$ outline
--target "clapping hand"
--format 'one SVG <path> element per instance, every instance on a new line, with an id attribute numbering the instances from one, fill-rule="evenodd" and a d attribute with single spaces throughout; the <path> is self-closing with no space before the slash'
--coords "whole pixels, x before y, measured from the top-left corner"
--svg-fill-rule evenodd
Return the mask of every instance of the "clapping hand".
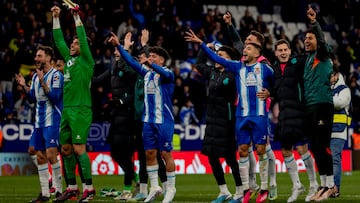
<path id="1" fill-rule="evenodd" d="M 15 74 L 15 79 L 18 85 L 20 85 L 22 87 L 26 86 L 25 80 L 23 76 L 20 74 Z"/>

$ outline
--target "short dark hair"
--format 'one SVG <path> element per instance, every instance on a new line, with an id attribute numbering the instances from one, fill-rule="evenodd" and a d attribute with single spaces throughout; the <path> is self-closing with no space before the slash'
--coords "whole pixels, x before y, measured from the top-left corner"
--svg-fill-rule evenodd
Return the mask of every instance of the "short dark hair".
<path id="1" fill-rule="evenodd" d="M 277 41 L 276 42 L 274 46 L 275 51 L 276 50 L 278 46 L 282 44 L 286 44 L 288 48 L 291 48 L 290 43 L 285 39 L 281 39 Z"/>
<path id="2" fill-rule="evenodd" d="M 41 50 L 45 52 L 45 54 L 51 57 L 50 61 L 54 59 L 55 57 L 55 53 L 53 49 L 51 48 L 53 47 L 48 46 L 40 45 L 37 47 L 37 51 Z"/>
<path id="3" fill-rule="evenodd" d="M 234 48 L 226 45 L 222 45 L 224 46 L 219 47 L 218 51 L 223 51 L 227 53 L 233 61 L 234 60 L 238 60 L 240 59 L 240 55 L 238 51 Z"/>
<path id="4" fill-rule="evenodd" d="M 164 58 L 165 61 L 167 61 L 170 57 L 167 51 L 163 48 L 159 46 L 154 46 L 149 48 L 149 53 L 154 53 Z"/>
<path id="5" fill-rule="evenodd" d="M 255 30 L 252 30 L 249 34 L 249 35 L 253 35 L 257 38 L 260 43 L 260 48 L 262 49 L 264 45 L 265 41 L 265 38 L 263 34 Z"/>

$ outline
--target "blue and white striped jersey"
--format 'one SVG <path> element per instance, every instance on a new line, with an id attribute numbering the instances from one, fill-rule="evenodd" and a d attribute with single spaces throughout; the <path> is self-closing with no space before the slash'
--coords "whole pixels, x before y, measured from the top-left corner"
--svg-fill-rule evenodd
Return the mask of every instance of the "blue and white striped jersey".
<path id="1" fill-rule="evenodd" d="M 36 101 L 35 122 L 35 128 L 39 128 L 53 126 L 59 126 L 60 124 L 62 108 L 63 108 L 63 87 L 64 79 L 62 73 L 52 67 L 44 76 L 44 80 L 50 90 L 50 91 L 47 95 L 41 86 L 39 79 L 36 73 L 33 75 L 30 90 L 28 94 L 31 100 Z"/>
<path id="2" fill-rule="evenodd" d="M 273 81 L 273 72 L 272 68 L 265 64 L 258 62 L 247 67 L 243 62 L 240 66 L 240 68 L 235 66 L 230 66 L 229 70 L 235 73 L 237 78 L 238 100 L 238 107 L 236 112 L 238 116 L 266 116 L 268 112 L 266 108 L 266 100 L 262 100 L 257 97 L 256 93 L 260 91 L 264 88 L 269 88 Z"/>
<path id="3" fill-rule="evenodd" d="M 137 61 L 126 51 L 119 44 L 118 49 L 124 60 L 136 71 L 142 76 L 144 77 L 144 107 L 143 122 L 160 124 L 165 123 L 173 123 L 174 121 L 172 99 L 175 83 L 175 77 L 174 72 L 166 67 L 162 67 L 153 63 L 150 69 L 145 67 Z"/>
<path id="4" fill-rule="evenodd" d="M 145 94 L 144 103 L 145 105 L 143 118 L 143 122 L 154 123 L 160 124 L 166 122 L 170 121 L 174 121 L 173 112 L 172 101 L 172 97 L 174 89 L 174 83 L 169 80 L 166 81 L 167 78 L 152 70 L 148 70 L 144 78 L 144 96 Z M 170 73 L 167 75 L 174 77 L 173 72 L 167 68 L 163 68 L 165 72 Z"/>
<path id="5" fill-rule="evenodd" d="M 266 100 L 262 100 L 257 97 L 256 93 L 260 91 L 264 88 L 268 89 L 272 89 L 273 83 L 274 82 L 273 69 L 269 65 L 257 62 L 251 65 L 246 65 L 240 61 L 227 60 L 219 56 L 205 45 L 203 42 L 201 45 L 202 49 L 206 52 L 210 59 L 222 65 L 226 69 L 234 73 L 236 79 L 236 83 L 238 95 L 236 113 L 236 117 L 253 116 L 267 116 L 268 112 L 266 110 Z"/>

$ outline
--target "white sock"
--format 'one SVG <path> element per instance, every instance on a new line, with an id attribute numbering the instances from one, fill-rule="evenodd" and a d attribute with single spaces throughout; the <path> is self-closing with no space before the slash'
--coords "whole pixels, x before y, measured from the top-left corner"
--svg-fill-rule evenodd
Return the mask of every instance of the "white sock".
<path id="1" fill-rule="evenodd" d="M 274 153 L 270 145 L 267 145 L 266 148 L 266 152 L 269 162 L 269 174 L 270 186 L 276 186 L 276 166 L 275 161 L 276 163 L 276 158 Z"/>
<path id="2" fill-rule="evenodd" d="M 250 146 L 248 150 L 249 157 L 248 155 L 249 163 L 249 184 L 250 188 L 255 188 L 256 186 L 256 161 L 255 154 L 254 154 L 252 146 Z"/>
<path id="3" fill-rule="evenodd" d="M 48 163 L 44 164 L 38 165 L 38 172 L 40 183 L 42 194 L 42 196 L 50 197 L 49 188 L 49 184 L 48 180 L 49 174 L 48 167 Z"/>
<path id="4" fill-rule="evenodd" d="M 329 175 L 331 176 L 326 176 L 326 187 L 330 188 L 334 187 L 335 183 L 334 185 L 334 175 Z"/>
<path id="5" fill-rule="evenodd" d="M 326 175 L 320 175 L 320 183 L 322 187 L 326 187 L 327 186 L 326 182 L 327 180 Z"/>
<path id="6" fill-rule="evenodd" d="M 167 181 L 161 183 L 162 185 L 163 194 L 165 194 L 168 186 L 167 185 Z"/>
<path id="7" fill-rule="evenodd" d="M 54 191 L 62 193 L 62 176 L 61 169 L 59 161 L 55 162 L 57 163 L 51 165 L 52 169 L 52 178 L 53 186 L 54 186 L 56 190 Z"/>
<path id="8" fill-rule="evenodd" d="M 35 155 L 30 155 L 31 158 L 35 166 L 38 167 L 37 157 L 36 153 Z"/>
<path id="9" fill-rule="evenodd" d="M 234 197 L 234 199 L 237 199 L 243 196 L 243 190 L 244 192 L 243 187 L 244 186 L 236 186 L 236 191 Z"/>
<path id="10" fill-rule="evenodd" d="M 147 196 L 148 194 L 148 184 L 144 183 L 140 183 L 140 191 L 139 192 Z"/>
<path id="11" fill-rule="evenodd" d="M 68 189 L 73 190 L 77 190 L 78 189 L 78 185 L 76 184 L 74 185 L 68 185 Z M 84 186 L 83 188 L 85 188 Z M 84 192 L 84 189 L 83 190 Z"/>
<path id="12" fill-rule="evenodd" d="M 267 190 L 268 188 L 268 173 L 269 163 L 268 158 L 266 153 L 262 155 L 258 155 L 259 161 L 259 168 L 260 176 L 261 186 L 260 186 L 262 190 Z"/>
<path id="13" fill-rule="evenodd" d="M 175 171 L 171 171 L 173 172 L 166 172 L 167 178 L 165 189 L 175 189 L 175 184 L 176 180 Z"/>
<path id="14" fill-rule="evenodd" d="M 84 188 L 83 186 L 83 192 L 86 190 L 94 190 L 94 189 L 93 185 L 88 185 L 85 184 Z"/>
<path id="15" fill-rule="evenodd" d="M 307 172 L 310 184 L 310 186 L 317 187 L 319 185 L 317 181 L 316 175 L 315 166 L 314 160 L 309 151 L 308 150 L 305 154 L 301 155 L 301 157 L 305 165 Z"/>
<path id="16" fill-rule="evenodd" d="M 86 188 L 86 183 L 82 183 L 82 191 L 84 192 Z"/>
<path id="17" fill-rule="evenodd" d="M 297 164 L 294 158 L 294 157 L 293 153 L 292 155 L 288 157 L 284 157 L 285 165 L 287 169 L 289 175 L 293 184 L 293 188 L 297 188 L 301 187 L 301 183 L 299 177 L 298 171 Z"/>
<path id="18" fill-rule="evenodd" d="M 158 177 L 158 171 L 159 167 L 157 163 L 156 165 L 146 166 L 147 171 L 150 182 L 150 186 L 151 188 L 155 188 L 159 186 Z"/>
<path id="19" fill-rule="evenodd" d="M 230 193 L 226 184 L 222 184 L 224 185 L 219 185 L 220 193 L 223 194 L 229 194 Z"/>
<path id="20" fill-rule="evenodd" d="M 249 157 L 240 157 L 239 164 L 239 168 L 242 182 L 244 190 L 250 189 L 249 188 Z"/>

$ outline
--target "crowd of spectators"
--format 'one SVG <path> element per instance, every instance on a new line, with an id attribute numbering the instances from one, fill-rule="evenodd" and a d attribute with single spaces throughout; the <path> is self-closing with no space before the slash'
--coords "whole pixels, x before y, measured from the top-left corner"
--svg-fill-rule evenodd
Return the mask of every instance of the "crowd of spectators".
<path id="1" fill-rule="evenodd" d="M 134 57 L 139 50 L 138 35 L 143 28 L 147 28 L 151 34 L 150 44 L 164 47 L 170 53 L 172 60 L 168 64 L 175 72 L 177 76 L 174 97 L 174 111 L 180 123 L 180 110 L 191 102 L 196 123 L 204 123 L 204 117 L 206 98 L 206 83 L 201 76 L 193 67 L 199 48 L 196 44 L 185 42 L 183 37 L 186 30 L 191 28 L 206 42 L 218 42 L 231 45 L 226 28 L 222 19 L 223 14 L 216 8 L 210 9 L 203 5 L 219 2 L 215 1 L 173 0 L 132 0 L 90 1 L 80 0 L 75 2 L 80 5 L 82 18 L 90 41 L 95 63 L 95 76 L 111 68 L 114 59 L 113 48 L 107 42 L 110 32 L 115 32 L 120 39 L 130 30 L 133 34 L 135 43 L 133 50 Z M 13 75 L 19 72 L 29 79 L 34 70 L 33 60 L 36 47 L 40 44 L 49 45 L 55 48 L 52 38 L 52 18 L 50 10 L 55 1 L 35 0 L 0 0 L 0 7 L 0 79 L 1 83 L 0 100 L 0 122 L 31 122 L 33 118 L 33 105 L 27 102 L 14 83 Z M 356 9 L 360 8 L 360 2 L 351 0 L 343 1 L 320 1 L 310 1 L 317 4 L 320 12 L 320 21 L 324 31 L 328 31 L 337 43 L 333 50 L 340 63 L 340 71 L 344 74 L 352 93 L 354 115 L 360 115 L 360 14 L 356 13 Z M 255 29 L 263 33 L 266 39 L 264 50 L 264 54 L 271 62 L 274 60 L 273 51 L 274 40 L 284 38 L 290 41 L 295 54 L 303 51 L 304 30 L 299 30 L 293 38 L 289 38 L 283 28 L 275 22 L 263 22 L 261 17 L 263 13 L 274 13 L 274 5 L 281 9 L 281 16 L 284 21 L 294 21 L 305 22 L 305 11 L 307 1 L 273 1 L 269 0 L 255 1 L 245 1 L 235 1 L 245 6 L 253 2 L 252 6 L 256 6 L 259 12 L 255 15 L 248 10 L 241 14 L 241 19 L 234 19 L 233 23 L 239 28 L 239 32 L 243 39 L 251 30 Z M 109 89 L 109 85 L 105 83 L 100 87 L 92 88 L 93 100 L 94 123 L 104 121 L 106 116 L 103 107 L 107 101 Z M 63 7 L 61 18 L 62 26 L 66 41 L 70 42 L 74 33 L 74 29 L 71 16 Z M 274 23 L 271 30 L 268 23 Z M 231 1 L 226 3 L 235 3 Z"/>

